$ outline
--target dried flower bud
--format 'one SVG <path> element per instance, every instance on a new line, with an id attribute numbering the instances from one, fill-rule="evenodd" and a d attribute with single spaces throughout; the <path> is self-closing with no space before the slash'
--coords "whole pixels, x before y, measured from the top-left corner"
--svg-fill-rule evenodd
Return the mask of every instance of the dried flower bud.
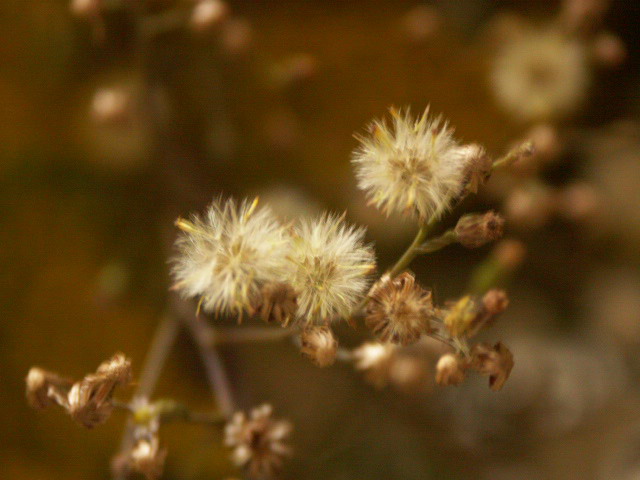
<path id="1" fill-rule="evenodd" d="M 509 300 L 505 291 L 498 289 L 492 289 L 486 293 L 483 297 L 482 302 L 483 307 L 486 314 L 494 317 L 500 314 L 505 311 L 509 304 Z"/>
<path id="2" fill-rule="evenodd" d="M 252 29 L 251 25 L 247 20 L 240 18 L 233 18 L 226 21 L 222 27 L 221 42 L 225 52 L 231 55 L 238 55 L 247 51 L 250 46 L 252 39 Z"/>
<path id="3" fill-rule="evenodd" d="M 217 25 L 228 17 L 229 10 L 228 6 L 223 0 L 199 0 L 197 4 L 194 6 L 190 21 L 193 29 L 199 32 L 205 31 Z"/>
<path id="4" fill-rule="evenodd" d="M 252 410 L 248 417 L 244 412 L 236 412 L 225 428 L 225 444 L 233 449 L 232 459 L 237 465 L 245 468 L 249 477 L 261 479 L 273 478 L 281 469 L 285 458 L 291 456 L 291 449 L 286 443 L 292 428 L 289 422 L 272 419 L 272 407 L 265 404 Z"/>
<path id="5" fill-rule="evenodd" d="M 414 275 L 409 272 L 405 272 L 392 279 L 385 275 L 372 290 L 367 308 L 366 324 L 378 335 L 382 341 L 405 345 L 413 343 L 430 330 L 430 319 L 433 314 L 433 306 L 431 292 L 424 289 L 416 283 Z"/>
<path id="6" fill-rule="evenodd" d="M 289 324 L 290 320 L 294 317 L 297 311 L 297 295 L 293 288 L 287 284 L 283 283 L 268 283 L 262 288 L 260 297 L 258 300 L 258 304 L 254 306 L 254 310 L 258 312 L 259 316 L 267 323 L 278 323 L 285 327 Z"/>
<path id="7" fill-rule="evenodd" d="M 396 353 L 396 347 L 391 344 L 376 343 L 371 342 L 363 344 L 352 352 L 355 364 L 355 368 L 364 372 L 366 380 L 378 388 L 386 386 L 389 380 L 389 372 Z"/>
<path id="8" fill-rule="evenodd" d="M 317 365 L 321 367 L 329 366 L 334 363 L 336 356 L 338 344 L 337 340 L 329 326 L 320 326 L 318 327 L 310 327 L 304 330 L 301 335 L 301 352 L 310 359 Z"/>
<path id="9" fill-rule="evenodd" d="M 466 174 L 466 186 L 465 191 L 468 193 L 477 193 L 480 187 L 486 183 L 490 176 L 492 171 L 493 163 L 492 159 L 488 156 L 484 148 L 477 144 L 470 144 L 461 147 L 461 151 L 466 159 L 465 164 L 467 165 Z"/>
<path id="10" fill-rule="evenodd" d="M 627 56 L 626 48 L 619 36 L 608 32 L 598 34 L 593 42 L 592 49 L 594 58 L 604 66 L 613 67 L 617 66 L 623 63 Z"/>
<path id="11" fill-rule="evenodd" d="M 406 13 L 402 20 L 402 27 L 408 41 L 417 43 L 426 41 L 434 36 L 437 32 L 441 25 L 441 17 L 438 11 L 432 6 L 422 4 L 413 8 Z"/>
<path id="12" fill-rule="evenodd" d="M 471 367 L 478 371 L 480 374 L 489 376 L 489 383 L 490 387 L 493 391 L 497 391 L 501 390 L 509 375 L 514 365 L 513 355 L 505 345 L 499 342 L 492 347 L 485 343 L 474 345 L 471 352 L 472 358 L 471 363 Z"/>
<path id="13" fill-rule="evenodd" d="M 467 367 L 466 363 L 463 359 L 456 355 L 451 353 L 449 353 L 440 357 L 440 358 L 436 366 L 436 383 L 441 386 L 458 385 L 465 379 L 465 371 Z"/>
<path id="14" fill-rule="evenodd" d="M 460 337 L 468 334 L 477 321 L 482 312 L 482 308 L 478 303 L 476 299 L 468 295 L 461 298 L 452 305 L 445 317 L 444 324 L 451 336 L 456 337 Z"/>
<path id="15" fill-rule="evenodd" d="M 131 363 L 123 354 L 117 353 L 109 360 L 101 364 L 94 374 L 90 374 L 80 381 L 75 383 L 69 392 L 66 405 L 71 416 L 78 422 L 88 428 L 104 423 L 113 410 L 112 397 L 114 389 L 118 386 L 128 384 L 131 380 Z"/>
<path id="16" fill-rule="evenodd" d="M 470 214 L 462 216 L 455 227 L 455 232 L 458 242 L 466 248 L 477 248 L 482 246 L 501 237 L 504 229 L 504 219 L 493 211 L 490 211 L 483 214 Z"/>
<path id="17" fill-rule="evenodd" d="M 56 373 L 49 372 L 37 367 L 30 368 L 30 370 L 26 379 L 26 394 L 28 402 L 32 408 L 39 409 L 44 409 L 56 401 L 49 396 L 49 390 L 52 389 L 58 390 L 61 395 L 66 395 L 66 393 L 73 384 L 72 380 L 58 376 Z"/>
<path id="18" fill-rule="evenodd" d="M 140 439 L 131 451 L 129 459 L 129 467 L 134 471 L 144 475 L 147 480 L 155 480 L 161 477 L 164 469 L 164 465 L 167 453 L 166 449 L 160 448 L 158 437 L 154 435 L 150 438 Z"/>

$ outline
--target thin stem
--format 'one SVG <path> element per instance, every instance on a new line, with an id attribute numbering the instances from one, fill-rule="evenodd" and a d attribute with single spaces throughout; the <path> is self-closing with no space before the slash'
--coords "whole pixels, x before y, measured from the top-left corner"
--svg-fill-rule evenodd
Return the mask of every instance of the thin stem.
<path id="1" fill-rule="evenodd" d="M 150 397 L 153 393 L 158 380 L 166 362 L 168 356 L 175 342 L 179 328 L 179 324 L 175 317 L 165 314 L 162 318 L 155 330 L 152 341 L 145 359 L 137 389 L 134 394 L 134 398 Z M 127 422 L 120 445 L 120 452 L 128 451 L 132 446 L 133 440 L 131 434 L 134 424 L 131 417 Z M 116 480 L 122 480 L 124 477 L 119 476 Z"/>
<path id="2" fill-rule="evenodd" d="M 535 151 L 534 145 L 531 141 L 527 141 L 514 147 L 502 157 L 497 160 L 493 162 L 491 173 L 498 169 L 508 167 L 522 158 L 526 158 L 531 156 Z"/>
<path id="3" fill-rule="evenodd" d="M 292 328 L 279 328 L 257 327 L 245 327 L 243 328 L 216 328 L 214 332 L 209 333 L 210 340 L 209 341 L 211 345 L 257 342 L 268 341 L 278 341 L 295 335 L 298 331 Z"/>
<path id="4" fill-rule="evenodd" d="M 237 409 L 234 401 L 230 383 L 220 356 L 215 346 L 218 342 L 216 340 L 216 331 L 197 318 L 193 314 L 186 313 L 181 316 L 190 333 L 197 347 L 206 371 L 208 381 L 211 389 L 215 396 L 220 412 L 224 417 L 229 418 Z"/>
<path id="5" fill-rule="evenodd" d="M 447 231 L 440 236 L 426 241 L 416 249 L 419 254 L 426 254 L 435 252 L 457 241 L 457 235 L 453 229 Z"/>
<path id="6" fill-rule="evenodd" d="M 437 223 L 437 218 L 435 217 L 425 223 L 421 224 L 413 241 L 401 257 L 392 267 L 387 273 L 392 278 L 396 276 L 408 267 L 410 264 L 420 252 L 420 248 L 424 242 L 428 234 Z"/>

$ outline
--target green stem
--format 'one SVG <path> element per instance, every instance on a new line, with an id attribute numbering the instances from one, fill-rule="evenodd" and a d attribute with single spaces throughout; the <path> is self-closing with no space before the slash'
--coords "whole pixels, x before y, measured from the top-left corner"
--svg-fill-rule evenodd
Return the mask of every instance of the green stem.
<path id="1" fill-rule="evenodd" d="M 415 238 L 411 244 L 400 258 L 387 273 L 392 279 L 407 268 L 417 255 L 421 253 L 420 249 L 422 246 L 428 234 L 437 223 L 437 218 L 435 217 L 425 223 L 422 223 L 419 228 Z"/>
<path id="2" fill-rule="evenodd" d="M 432 253 L 441 249 L 457 241 L 457 235 L 453 229 L 447 231 L 440 236 L 426 241 L 416 249 L 419 254 L 425 254 Z"/>

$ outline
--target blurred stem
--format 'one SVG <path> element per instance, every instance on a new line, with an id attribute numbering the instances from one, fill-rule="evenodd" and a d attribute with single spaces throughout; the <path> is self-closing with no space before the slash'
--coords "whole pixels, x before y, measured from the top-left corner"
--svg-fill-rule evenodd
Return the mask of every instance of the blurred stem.
<path id="1" fill-rule="evenodd" d="M 217 412 L 195 412 L 186 406 L 180 403 L 170 399 L 161 399 L 149 405 L 142 407 L 138 410 L 131 404 L 114 400 L 112 403 L 114 407 L 131 412 L 138 423 L 143 424 L 158 416 L 163 424 L 178 421 L 189 423 L 217 426 L 226 423 L 226 418 Z"/>
<path id="2" fill-rule="evenodd" d="M 522 158 L 530 157 L 535 151 L 534 145 L 531 141 L 527 141 L 520 144 L 513 148 L 502 157 L 493 162 L 491 172 L 501 168 L 505 168 L 510 166 Z"/>
<path id="3" fill-rule="evenodd" d="M 289 328 L 249 327 L 242 328 L 230 328 L 222 329 L 218 328 L 208 334 L 210 338 L 209 345 L 216 345 L 232 343 L 245 343 L 267 341 L 278 341 L 294 335 L 299 331 L 297 329 Z"/>
<path id="4" fill-rule="evenodd" d="M 175 317 L 167 314 L 165 314 L 157 326 L 142 369 L 138 386 L 134 394 L 133 398 L 148 398 L 153 394 L 158 380 L 166 362 L 168 356 L 175 342 L 179 328 L 179 324 Z M 127 423 L 120 447 L 120 452 L 126 452 L 132 447 L 133 441 L 131 434 L 134 426 L 134 421 L 130 418 Z M 117 477 L 117 480 L 123 480 L 124 477 Z"/>

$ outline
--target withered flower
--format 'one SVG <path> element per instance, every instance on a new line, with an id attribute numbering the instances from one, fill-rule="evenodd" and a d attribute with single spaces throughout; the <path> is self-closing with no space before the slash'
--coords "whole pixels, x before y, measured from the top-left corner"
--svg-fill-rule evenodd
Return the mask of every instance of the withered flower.
<path id="1" fill-rule="evenodd" d="M 477 144 L 470 144 L 461 147 L 461 150 L 467 158 L 466 180 L 465 182 L 466 186 L 465 193 L 477 193 L 480 187 L 486 183 L 492 173 L 493 161 L 487 154 L 484 148 Z"/>
<path id="2" fill-rule="evenodd" d="M 270 323 L 277 323 L 285 327 L 289 324 L 290 320 L 295 316 L 297 309 L 297 295 L 293 288 L 286 283 L 276 282 L 265 284 L 261 291 L 261 295 L 254 309 L 265 322 Z"/>
<path id="3" fill-rule="evenodd" d="M 444 324 L 451 336 L 456 337 L 460 337 L 466 335 L 477 322 L 477 320 L 482 311 L 480 306 L 474 297 L 467 295 L 452 304 L 444 319 Z"/>
<path id="4" fill-rule="evenodd" d="M 471 367 L 478 371 L 480 374 L 489 376 L 489 383 L 490 387 L 493 391 L 497 391 L 501 390 L 509 375 L 514 365 L 513 355 L 507 347 L 499 341 L 492 347 L 485 343 L 475 344 L 471 351 L 472 358 L 471 361 Z"/>
<path id="5" fill-rule="evenodd" d="M 405 345 L 411 344 L 418 340 L 420 336 L 431 331 L 430 319 L 434 312 L 431 292 L 424 289 L 415 282 L 415 277 L 410 272 L 405 272 L 395 278 L 391 279 L 387 276 L 382 278 L 379 284 L 372 289 L 365 319 L 367 326 L 373 330 L 379 336 L 382 341 Z"/>
<path id="6" fill-rule="evenodd" d="M 465 379 L 465 373 L 467 366 L 467 362 L 459 356 L 452 353 L 448 353 L 440 357 L 440 358 L 436 366 L 436 383 L 441 386 L 458 385 Z"/>
<path id="7" fill-rule="evenodd" d="M 252 410 L 249 416 L 242 412 L 236 412 L 225 428 L 225 444 L 233 449 L 232 458 L 236 465 L 244 468 L 251 479 L 263 479 L 272 478 L 281 470 L 284 460 L 291 455 L 291 450 L 286 442 L 290 434 L 292 427 L 290 422 L 272 419 L 272 406 L 265 404 Z"/>
<path id="8" fill-rule="evenodd" d="M 329 366 L 334 363 L 336 357 L 338 342 L 330 327 L 326 326 L 321 326 L 317 327 L 310 327 L 304 330 L 301 335 L 301 352 L 310 359 L 317 365 L 321 367 Z"/>
<path id="9" fill-rule="evenodd" d="M 61 395 L 65 395 L 71 387 L 74 382 L 70 379 L 61 377 L 55 373 L 49 372 L 38 367 L 32 367 L 29 372 L 26 378 L 26 392 L 27 400 L 31 407 L 39 410 L 44 409 L 56 401 L 49 396 L 49 390 L 57 390 Z"/>
<path id="10" fill-rule="evenodd" d="M 164 469 L 164 465 L 167 453 L 166 448 L 160 448 L 158 437 L 154 435 L 149 438 L 144 438 L 139 440 L 131 451 L 129 457 L 129 467 L 134 471 L 144 475 L 147 480 L 155 480 L 161 477 Z"/>
<path id="11" fill-rule="evenodd" d="M 466 248 L 477 248 L 482 246 L 501 237 L 503 233 L 504 225 L 504 219 L 493 211 L 490 211 L 483 214 L 470 214 L 462 216 L 455 227 L 455 232 L 458 242 Z"/>
<path id="12" fill-rule="evenodd" d="M 431 380 L 429 372 L 429 363 L 424 359 L 413 355 L 399 354 L 394 356 L 389 368 L 389 382 L 398 390 L 407 394 L 413 394 L 425 391 L 431 384 Z"/>
<path id="13" fill-rule="evenodd" d="M 117 386 L 126 385 L 131 382 L 131 362 L 121 353 L 117 353 L 109 360 L 102 363 L 94 374 L 90 374 L 80 381 L 74 384 L 68 394 L 68 403 L 67 407 L 70 414 L 76 421 L 88 428 L 104 423 L 113 410 L 112 400 L 113 392 Z"/>

